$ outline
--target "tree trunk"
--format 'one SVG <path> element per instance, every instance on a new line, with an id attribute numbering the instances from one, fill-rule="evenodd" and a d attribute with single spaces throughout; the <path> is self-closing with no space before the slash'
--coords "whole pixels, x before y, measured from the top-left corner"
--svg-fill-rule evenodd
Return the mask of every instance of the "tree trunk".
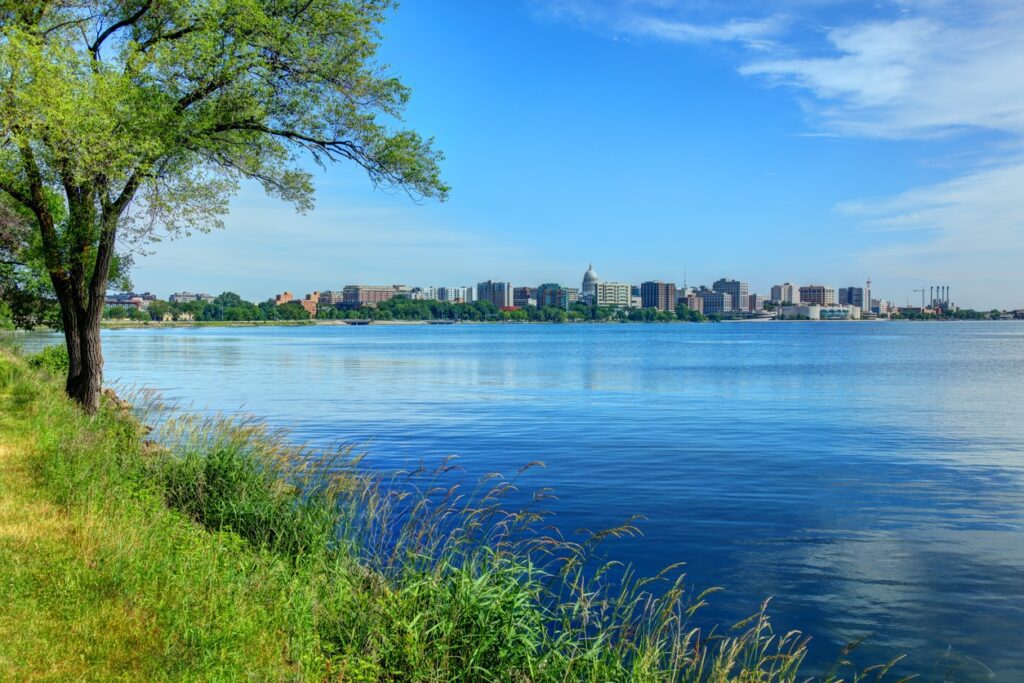
<path id="1" fill-rule="evenodd" d="M 93 320 L 92 316 L 84 315 L 79 318 L 76 336 L 80 359 L 80 371 L 74 379 L 69 373 L 67 392 L 70 397 L 79 403 L 87 414 L 94 415 L 98 411 L 102 386 L 103 358 L 101 348 L 99 318 Z"/>

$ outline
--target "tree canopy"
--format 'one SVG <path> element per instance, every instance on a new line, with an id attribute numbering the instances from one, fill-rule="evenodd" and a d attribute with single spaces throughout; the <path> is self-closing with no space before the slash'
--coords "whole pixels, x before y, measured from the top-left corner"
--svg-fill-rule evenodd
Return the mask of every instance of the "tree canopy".
<path id="1" fill-rule="evenodd" d="M 376 60 L 381 25 L 392 6 L 390 0 L 0 0 L 0 193 L 27 215 L 39 237 L 40 256 L 59 302 L 70 355 L 68 392 L 88 405 L 98 396 L 102 364 L 97 331 L 116 248 L 133 249 L 152 241 L 221 226 L 230 196 L 244 179 L 260 183 L 266 192 L 307 211 L 314 201 L 310 163 L 352 162 L 365 170 L 373 184 L 401 188 L 415 197 L 445 198 L 449 189 L 440 178 L 440 155 L 431 142 L 400 123 L 410 91 Z"/>

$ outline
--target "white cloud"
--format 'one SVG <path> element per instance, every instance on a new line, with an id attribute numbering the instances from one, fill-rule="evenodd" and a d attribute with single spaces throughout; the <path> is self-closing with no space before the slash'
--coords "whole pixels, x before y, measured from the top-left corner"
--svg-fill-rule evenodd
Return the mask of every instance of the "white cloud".
<path id="1" fill-rule="evenodd" d="M 740 67 L 742 75 L 766 77 L 770 83 L 788 85 L 812 93 L 817 101 L 811 108 L 821 125 L 840 134 L 895 138 L 947 135 L 964 128 L 983 129 L 1024 136 L 1024 7 L 1024 3 L 979 2 L 971 14 L 945 5 L 938 11 L 920 9 L 903 18 L 870 22 L 830 29 L 826 35 L 830 54 L 823 56 L 762 59 Z"/>
<path id="2" fill-rule="evenodd" d="M 783 18 L 773 15 L 757 18 L 720 17 L 716 14 L 697 21 L 692 10 L 694 4 L 670 0 L 556 0 L 552 2 L 534 3 L 540 14 L 573 22 L 587 27 L 611 32 L 616 35 L 655 39 L 681 43 L 737 42 L 752 48 L 764 49 L 783 26 Z"/>
<path id="3" fill-rule="evenodd" d="M 898 273 L 911 286 L 931 281 L 940 274 L 944 282 L 957 282 L 956 299 L 962 304 L 980 307 L 995 306 L 1017 308 L 1023 306 L 1024 276 L 1020 264 L 1024 262 L 1024 202 L 1020 196 L 1024 185 L 1024 157 L 998 165 L 974 170 L 948 181 L 915 189 L 884 199 L 844 203 L 839 209 L 860 219 L 876 244 L 860 255 L 864 266 L 874 272 Z"/>

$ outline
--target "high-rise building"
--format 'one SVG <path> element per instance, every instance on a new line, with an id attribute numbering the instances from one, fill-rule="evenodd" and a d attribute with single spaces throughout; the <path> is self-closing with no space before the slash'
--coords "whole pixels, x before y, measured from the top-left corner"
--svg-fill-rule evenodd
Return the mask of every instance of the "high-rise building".
<path id="1" fill-rule="evenodd" d="M 718 292 L 729 294 L 731 298 L 731 305 L 733 309 L 744 311 L 748 310 L 749 306 L 748 298 L 749 294 L 748 283 L 724 278 L 721 278 L 713 283 L 712 290 Z"/>
<path id="2" fill-rule="evenodd" d="M 581 296 L 582 301 L 591 306 L 597 302 L 598 294 L 598 287 L 599 281 L 595 272 L 590 264 L 582 279 Z"/>
<path id="3" fill-rule="evenodd" d="M 676 295 L 676 287 L 674 283 L 668 283 L 660 281 L 649 281 L 640 284 L 640 292 L 642 307 L 647 308 L 655 308 L 662 311 L 674 311 Z"/>
<path id="4" fill-rule="evenodd" d="M 476 291 L 476 299 L 479 301 L 489 301 L 498 308 L 512 307 L 513 303 L 513 288 L 509 282 L 494 281 L 488 280 L 477 284 Z"/>
<path id="5" fill-rule="evenodd" d="M 839 289 L 837 304 L 844 304 L 858 307 L 864 310 L 870 309 L 870 291 L 862 287 L 848 287 Z"/>
<path id="6" fill-rule="evenodd" d="M 566 288 L 556 283 L 546 283 L 539 286 L 536 290 L 536 304 L 538 308 L 553 307 L 567 309 L 572 301 L 570 298 L 570 288 Z"/>
<path id="7" fill-rule="evenodd" d="M 468 303 L 473 301 L 473 287 L 437 287 L 435 292 L 437 300 L 455 303 Z"/>
<path id="8" fill-rule="evenodd" d="M 705 289 L 701 289 L 696 294 L 702 302 L 702 312 L 706 315 L 729 313 L 734 310 L 732 295 L 726 292 Z"/>
<path id="9" fill-rule="evenodd" d="M 532 305 L 536 305 L 535 293 L 535 289 L 531 287 L 517 287 L 513 289 L 513 305 L 518 308 L 521 308 Z"/>
<path id="10" fill-rule="evenodd" d="M 837 301 L 836 291 L 834 288 L 821 285 L 808 285 L 799 288 L 799 296 L 801 304 L 836 305 Z"/>
<path id="11" fill-rule="evenodd" d="M 602 306 L 629 307 L 631 304 L 631 285 L 626 283 L 610 282 L 598 282 L 596 286 L 596 299 L 597 305 Z"/>
<path id="12" fill-rule="evenodd" d="M 762 295 L 754 294 L 748 294 L 748 304 L 747 311 L 754 313 L 764 310 L 764 298 Z"/>
<path id="13" fill-rule="evenodd" d="M 797 287 L 788 282 L 780 285 L 776 285 L 771 288 L 771 301 L 783 305 L 796 303 L 798 294 Z"/>

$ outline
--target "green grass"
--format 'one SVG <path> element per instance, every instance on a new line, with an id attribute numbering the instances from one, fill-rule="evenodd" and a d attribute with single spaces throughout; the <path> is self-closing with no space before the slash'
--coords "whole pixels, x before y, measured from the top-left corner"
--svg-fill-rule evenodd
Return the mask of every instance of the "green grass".
<path id="1" fill-rule="evenodd" d="M 801 633 L 775 634 L 763 608 L 743 623 L 708 633 L 689 625 L 708 595 L 691 596 L 676 568 L 645 580 L 614 564 L 595 569 L 591 557 L 603 538 L 636 532 L 629 524 L 574 543 L 542 531 L 551 522 L 539 508 L 508 512 L 503 501 L 516 482 L 494 476 L 470 493 L 449 485 L 452 465 L 382 481 L 345 451 L 326 456 L 297 450 L 258 423 L 179 416 L 162 420 L 152 435 L 117 401 L 107 396 L 99 416 L 89 420 L 62 397 L 58 378 L 0 350 L 0 591 L 0 676 L 11 679 L 108 680 L 571 681 L 794 681 L 812 678 L 800 671 L 808 641 Z M 820 680 L 877 679 L 887 667 L 859 671 L 841 659 L 836 671 Z"/>

